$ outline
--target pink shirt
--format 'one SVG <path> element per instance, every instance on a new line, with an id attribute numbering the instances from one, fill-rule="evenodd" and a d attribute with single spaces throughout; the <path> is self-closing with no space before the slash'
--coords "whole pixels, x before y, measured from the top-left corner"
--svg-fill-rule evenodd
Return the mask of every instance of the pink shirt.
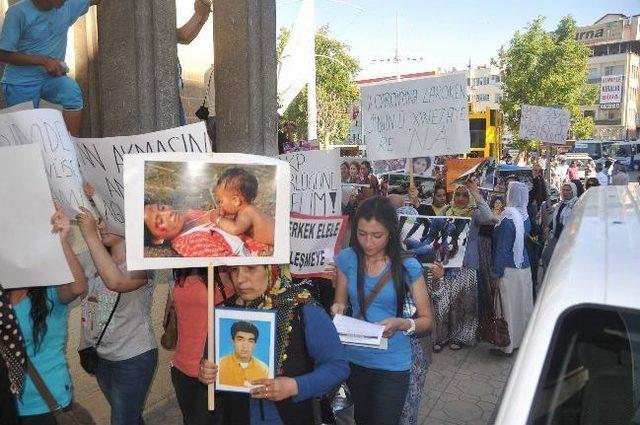
<path id="1" fill-rule="evenodd" d="M 172 292 L 173 302 L 177 317 L 178 337 L 172 361 L 172 365 L 186 375 L 192 377 L 197 377 L 200 361 L 204 354 L 207 335 L 207 289 L 206 282 L 198 275 L 187 276 L 183 281 L 182 285 L 176 284 Z M 216 284 L 215 295 L 215 300 L 218 305 L 224 301 L 223 295 Z M 225 294 L 227 298 L 234 294 L 234 289 L 225 287 Z"/>

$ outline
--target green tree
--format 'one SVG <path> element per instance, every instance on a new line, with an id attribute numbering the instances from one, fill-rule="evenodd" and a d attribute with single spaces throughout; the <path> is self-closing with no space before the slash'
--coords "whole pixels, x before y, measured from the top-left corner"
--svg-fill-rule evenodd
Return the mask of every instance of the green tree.
<path id="1" fill-rule="evenodd" d="M 576 23 L 570 15 L 562 19 L 555 31 L 549 32 L 543 29 L 544 18 L 538 17 L 522 31 L 517 31 L 507 46 L 500 49 L 498 64 L 502 71 L 503 97 L 500 103 L 505 116 L 505 121 L 513 137 L 513 145 L 522 150 L 531 150 L 532 142 L 518 139 L 521 105 L 526 104 L 542 106 L 558 106 L 568 109 L 571 115 L 571 135 L 575 138 L 590 138 L 593 134 L 595 129 L 592 117 L 583 117 L 580 110 L 580 105 L 594 104 L 597 97 L 597 88 L 587 83 L 589 48 L 575 41 Z"/>
<path id="2" fill-rule="evenodd" d="M 322 146 L 327 147 L 331 141 L 346 139 L 351 123 L 350 117 L 347 113 L 347 108 L 359 98 L 359 90 L 355 78 L 360 69 L 358 60 L 349 55 L 349 46 L 331 36 L 328 26 L 323 26 L 316 31 L 315 40 L 318 125 L 318 138 Z M 297 140 L 307 139 L 307 90 L 305 87 L 288 107 L 280 121 L 281 128 L 289 121 L 297 127 L 293 134 Z M 282 28 L 279 33 L 277 45 L 277 56 L 280 57 L 290 33 L 288 29 Z"/>

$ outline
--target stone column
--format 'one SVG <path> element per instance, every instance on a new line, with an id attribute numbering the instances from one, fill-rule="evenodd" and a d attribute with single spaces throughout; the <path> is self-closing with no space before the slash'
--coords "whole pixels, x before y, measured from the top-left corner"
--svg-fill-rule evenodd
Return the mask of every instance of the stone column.
<path id="1" fill-rule="evenodd" d="M 88 99 L 97 99 L 99 112 L 96 118 L 100 120 L 100 136 L 127 135 L 136 134 L 174 127 L 178 125 L 178 89 L 176 81 L 177 69 L 176 24 L 175 1 L 143 0 L 110 0 L 102 2 L 97 13 L 98 54 L 99 58 L 97 66 L 97 96 L 88 95 Z"/>
<path id="2" fill-rule="evenodd" d="M 232 1 L 214 1 L 214 39 L 216 111 L 216 133 L 217 145 L 220 152 L 241 152 L 265 155 L 277 155 L 276 52 L 276 28 L 275 24 L 276 12 L 275 0 L 234 0 Z"/>

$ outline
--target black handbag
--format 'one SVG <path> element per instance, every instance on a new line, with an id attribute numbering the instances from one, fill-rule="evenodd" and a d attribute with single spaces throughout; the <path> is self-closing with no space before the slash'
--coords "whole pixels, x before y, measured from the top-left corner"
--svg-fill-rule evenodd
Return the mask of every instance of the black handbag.
<path id="1" fill-rule="evenodd" d="M 87 373 L 91 375 L 95 375 L 97 367 L 98 358 L 97 347 L 100 343 L 109 325 L 117 307 L 122 293 L 118 293 L 117 298 L 115 304 L 105 325 L 95 345 L 79 350 L 78 351 L 81 366 L 85 371 Z"/>

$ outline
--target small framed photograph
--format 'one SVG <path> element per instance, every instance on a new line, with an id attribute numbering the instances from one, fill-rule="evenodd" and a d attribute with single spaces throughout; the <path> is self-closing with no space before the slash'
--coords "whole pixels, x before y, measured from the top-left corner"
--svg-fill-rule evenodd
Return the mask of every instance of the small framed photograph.
<path id="1" fill-rule="evenodd" d="M 218 372 L 216 382 L 216 389 L 221 391 L 242 392 L 248 393 L 254 386 L 250 382 L 262 379 L 272 379 L 275 375 L 275 328 L 276 315 L 275 311 L 268 311 L 225 308 L 215 308 L 215 362 L 218 366 Z"/>

